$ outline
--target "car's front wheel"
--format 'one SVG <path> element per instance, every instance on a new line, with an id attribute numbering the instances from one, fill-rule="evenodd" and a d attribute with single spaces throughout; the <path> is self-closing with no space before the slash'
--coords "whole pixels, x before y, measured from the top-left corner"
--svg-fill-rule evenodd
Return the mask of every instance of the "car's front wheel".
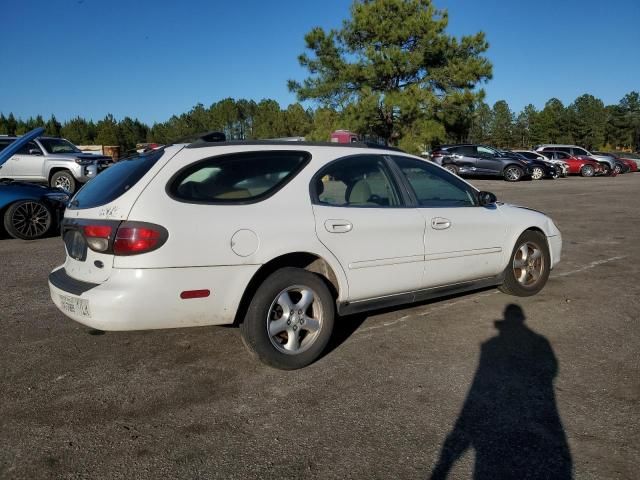
<path id="1" fill-rule="evenodd" d="M 72 174 L 68 171 L 58 171 L 53 174 L 51 178 L 50 185 L 53 188 L 61 188 L 66 191 L 72 194 L 75 193 L 76 187 L 76 181 Z"/>
<path id="2" fill-rule="evenodd" d="M 14 238 L 25 240 L 31 240 L 39 238 L 45 235 L 50 229 L 52 225 L 53 216 L 49 208 L 44 204 L 40 202 L 32 200 L 26 200 L 13 203 L 4 214 L 4 227 L 8 234 Z"/>
<path id="3" fill-rule="evenodd" d="M 591 165 L 585 165 L 581 168 L 580 172 L 581 176 L 586 177 L 593 177 L 595 173 L 594 167 Z"/>
<path id="4" fill-rule="evenodd" d="M 276 271 L 266 278 L 258 288 L 250 304 L 243 322 L 240 326 L 242 337 L 248 348 L 263 362 L 273 367 L 287 370 L 301 368 L 311 363 L 319 357 L 325 348 L 332 334 L 335 314 L 335 302 L 326 284 L 318 275 L 302 269 L 287 267 Z"/>
<path id="5" fill-rule="evenodd" d="M 525 231 L 518 239 L 512 252 L 509 264 L 506 268 L 504 282 L 499 288 L 505 293 L 517 296 L 531 296 L 539 292 L 545 285 L 549 277 L 551 264 L 548 244 L 545 236 L 537 231 Z"/>
<path id="6" fill-rule="evenodd" d="M 524 174 L 524 171 L 519 167 L 514 165 L 510 165 L 505 169 L 503 174 L 506 181 L 515 182 L 520 180 Z"/>
<path id="7" fill-rule="evenodd" d="M 531 178 L 534 180 L 541 180 L 544 176 L 544 171 L 541 167 L 535 166 L 531 171 Z"/>

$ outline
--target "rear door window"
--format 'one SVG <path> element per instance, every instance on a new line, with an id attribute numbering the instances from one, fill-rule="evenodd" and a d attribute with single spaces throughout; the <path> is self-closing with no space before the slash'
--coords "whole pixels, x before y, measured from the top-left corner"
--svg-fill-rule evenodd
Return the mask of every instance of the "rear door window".
<path id="1" fill-rule="evenodd" d="M 139 181 L 164 154 L 164 150 L 162 149 L 119 161 L 102 172 L 81 188 L 70 203 L 69 209 L 81 209 L 92 208 L 107 204 L 121 196 Z"/>
<path id="2" fill-rule="evenodd" d="M 338 160 L 330 164 L 317 173 L 312 184 L 315 189 L 313 203 L 337 207 L 398 207 L 402 205 L 401 197 L 393 181 L 382 156 L 370 155 L 355 155 Z"/>
<path id="3" fill-rule="evenodd" d="M 271 196 L 287 183 L 308 163 L 310 156 L 309 152 L 293 151 L 262 151 L 260 152 L 248 152 L 218 156 L 196 162 L 177 173 L 169 183 L 167 190 L 170 196 L 176 200 L 194 203 L 221 204 L 230 203 L 255 203 Z"/>

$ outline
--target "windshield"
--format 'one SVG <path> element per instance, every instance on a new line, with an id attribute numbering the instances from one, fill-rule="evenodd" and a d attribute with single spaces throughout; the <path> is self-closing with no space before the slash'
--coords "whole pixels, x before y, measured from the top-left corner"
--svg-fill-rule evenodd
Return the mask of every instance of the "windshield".
<path id="1" fill-rule="evenodd" d="M 39 141 L 48 153 L 82 153 L 77 147 L 68 141 L 63 139 L 46 139 L 40 138 Z"/>

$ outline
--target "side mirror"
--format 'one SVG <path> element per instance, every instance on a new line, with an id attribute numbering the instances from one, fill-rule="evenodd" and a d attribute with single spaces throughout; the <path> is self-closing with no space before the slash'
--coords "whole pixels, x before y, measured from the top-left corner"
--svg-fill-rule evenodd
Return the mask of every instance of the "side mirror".
<path id="1" fill-rule="evenodd" d="M 497 198 L 496 195 L 490 192 L 484 191 L 480 191 L 478 194 L 478 198 L 479 204 L 480 206 L 484 206 L 493 204 L 497 202 Z"/>
<path id="2" fill-rule="evenodd" d="M 41 151 L 38 149 L 29 149 L 28 153 L 30 154 L 28 155 L 41 155 Z"/>

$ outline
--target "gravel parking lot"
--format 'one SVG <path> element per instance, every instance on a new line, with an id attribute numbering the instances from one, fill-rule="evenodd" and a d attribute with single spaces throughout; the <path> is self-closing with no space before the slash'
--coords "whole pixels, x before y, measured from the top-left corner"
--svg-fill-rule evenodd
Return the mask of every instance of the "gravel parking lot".
<path id="1" fill-rule="evenodd" d="M 564 237 L 563 260 L 540 295 L 526 299 L 510 297 L 492 289 L 400 309 L 342 319 L 329 353 L 308 368 L 290 373 L 258 365 L 245 351 L 237 329 L 220 327 L 101 334 L 66 319 L 49 301 L 46 274 L 64 259 L 63 245 L 59 237 L 32 242 L 0 239 L 0 359 L 0 478 L 323 478 L 446 478 L 498 478 L 529 472 L 531 478 L 633 479 L 640 464 L 640 322 L 640 265 L 636 251 L 640 237 L 640 173 L 611 178 L 574 178 L 513 184 L 490 180 L 474 181 L 479 188 L 495 192 L 499 199 L 545 211 L 554 218 Z"/>

